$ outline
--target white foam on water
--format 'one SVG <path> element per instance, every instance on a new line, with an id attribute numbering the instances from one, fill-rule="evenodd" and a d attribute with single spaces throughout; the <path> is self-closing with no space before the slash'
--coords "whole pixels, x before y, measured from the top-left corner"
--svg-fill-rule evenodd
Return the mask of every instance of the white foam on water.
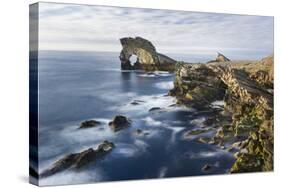
<path id="1" fill-rule="evenodd" d="M 217 150 L 213 151 L 205 151 L 197 153 L 194 153 L 192 152 L 186 154 L 191 158 L 189 159 L 201 159 L 206 158 L 219 157 L 223 155 L 229 155 L 229 153 L 223 150 Z"/>
<path id="2" fill-rule="evenodd" d="M 213 108 L 223 108 L 224 106 L 224 101 L 222 100 L 220 101 L 215 101 L 211 103 L 210 107 Z"/>
<path id="3" fill-rule="evenodd" d="M 142 119 L 146 122 L 146 124 L 154 126 L 160 126 L 164 124 L 160 121 L 158 121 L 154 119 L 153 118 L 148 116 L 148 117 Z"/>
<path id="4" fill-rule="evenodd" d="M 100 91 L 102 92 L 96 92 L 95 95 L 96 97 L 101 99 L 102 100 L 109 102 L 117 102 L 130 99 L 131 98 L 135 97 L 138 95 L 134 92 L 121 93 L 113 92 L 107 92 L 105 95 L 104 91 Z"/>
<path id="5" fill-rule="evenodd" d="M 79 125 L 70 126 L 69 128 L 65 129 L 62 131 L 60 136 L 66 140 L 71 140 L 72 142 L 79 143 L 82 145 L 88 143 L 92 143 L 99 142 L 102 140 L 111 140 L 115 138 L 116 136 L 116 134 L 112 131 L 108 125 L 108 124 L 111 120 L 110 119 L 94 118 L 92 119 L 94 119 L 102 123 L 100 124 L 102 125 L 96 125 L 98 126 L 92 128 L 78 129 Z"/>
<path id="6" fill-rule="evenodd" d="M 130 157 L 136 157 L 142 154 L 148 150 L 146 149 L 150 146 L 147 143 L 142 140 L 137 139 L 132 143 L 134 144 L 120 143 L 116 143 L 116 147 L 113 151 L 114 154 L 119 154 L 115 156 Z"/>
<path id="7" fill-rule="evenodd" d="M 117 110 L 121 112 L 136 115 L 141 115 L 147 113 L 149 113 L 149 110 L 154 107 L 158 107 L 164 110 L 165 110 L 166 107 L 175 103 L 175 98 L 174 98 L 170 96 L 163 96 L 166 94 L 159 94 L 157 95 L 145 95 L 138 97 L 134 98 L 133 101 L 143 101 L 145 102 L 141 102 L 137 105 L 134 105 L 130 103 L 120 106 L 114 106 L 109 108 L 109 110 Z"/>
<path id="8" fill-rule="evenodd" d="M 198 126 L 203 126 L 203 124 L 206 120 L 206 117 L 199 117 L 201 118 L 194 119 L 190 121 L 190 124 Z"/>
<path id="9" fill-rule="evenodd" d="M 160 82 L 155 84 L 154 86 L 160 89 L 164 89 L 168 90 L 173 89 L 174 85 L 173 81 L 166 81 L 164 82 Z"/>
<path id="10" fill-rule="evenodd" d="M 176 135 L 180 132 L 186 128 L 184 127 L 177 127 L 167 126 L 168 129 L 172 130 L 171 140 L 170 138 L 171 143 L 174 143 L 176 139 Z"/>
<path id="11" fill-rule="evenodd" d="M 115 148 L 114 154 L 118 154 L 118 156 L 129 157 L 133 157 L 137 152 L 136 148 L 130 147 L 120 147 L 122 148 L 116 147 L 118 148 Z"/>
<path id="12" fill-rule="evenodd" d="M 138 74 L 137 76 L 142 77 L 149 77 L 147 78 L 152 77 L 169 77 L 173 75 L 174 74 L 164 71 L 153 71 L 155 72 L 151 72 L 142 74 Z"/>
<path id="13" fill-rule="evenodd" d="M 168 169 L 168 168 L 164 166 L 160 168 L 158 177 L 160 178 L 164 178 L 167 173 Z"/>
<path id="14" fill-rule="evenodd" d="M 64 172 L 55 174 L 53 175 L 39 180 L 39 185 L 41 186 L 56 185 L 75 184 L 91 182 L 98 182 L 102 180 L 103 178 L 103 172 L 99 169 L 94 169 L 96 170 L 91 170 L 91 172 L 90 173 L 86 171 L 87 172 L 77 172 L 69 171 L 69 170 Z"/>

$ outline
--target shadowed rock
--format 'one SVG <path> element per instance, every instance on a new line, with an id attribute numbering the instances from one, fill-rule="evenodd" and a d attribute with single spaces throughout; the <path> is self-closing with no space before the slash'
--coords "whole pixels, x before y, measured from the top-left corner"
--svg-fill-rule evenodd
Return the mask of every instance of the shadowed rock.
<path id="1" fill-rule="evenodd" d="M 131 119 L 130 121 L 127 117 L 120 115 L 118 115 L 114 117 L 113 121 L 109 122 L 109 125 L 111 129 L 115 132 L 116 132 L 128 127 L 128 125 L 129 127 L 131 123 Z"/>
<path id="2" fill-rule="evenodd" d="M 121 38 L 120 41 L 122 46 L 122 50 L 119 57 L 121 62 L 121 66 L 122 70 L 139 70 L 154 71 L 158 70 L 163 71 L 174 71 L 176 61 L 169 57 L 164 55 L 157 52 L 156 49 L 153 44 L 149 41 L 143 38 L 139 37 L 134 38 L 128 37 L 124 37 L 126 38 Z M 133 54 L 137 56 L 137 58 L 136 62 L 132 62 L 131 63 L 130 58 Z"/>
<path id="3" fill-rule="evenodd" d="M 105 141 L 99 145 L 97 149 L 90 148 L 79 153 L 73 153 L 66 156 L 62 158 L 57 161 L 49 168 L 41 173 L 40 177 L 47 177 L 52 175 L 63 171 L 67 169 L 70 169 L 77 170 L 83 167 L 88 164 L 93 163 L 100 159 L 108 153 L 114 148 L 114 144 L 113 143 L 108 141 Z"/>

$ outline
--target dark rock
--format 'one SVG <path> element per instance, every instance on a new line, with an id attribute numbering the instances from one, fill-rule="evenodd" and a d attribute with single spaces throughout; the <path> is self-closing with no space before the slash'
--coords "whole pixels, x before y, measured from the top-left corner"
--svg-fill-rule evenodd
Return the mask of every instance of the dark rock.
<path id="1" fill-rule="evenodd" d="M 104 141 L 104 142 L 100 144 L 96 150 L 92 148 L 90 148 L 79 153 L 76 153 L 70 154 L 62 158 L 57 161 L 49 168 L 41 173 L 40 177 L 47 177 L 52 175 L 63 171 L 67 169 L 72 169 L 77 170 L 83 167 L 88 164 L 96 162 L 108 153 L 114 148 L 114 144 L 113 143 L 108 141 Z"/>
<path id="2" fill-rule="evenodd" d="M 116 132 L 125 128 L 129 126 L 130 126 L 131 122 L 132 121 L 127 118 L 127 117 L 120 115 L 118 115 L 114 117 L 113 121 L 109 122 L 109 125 L 111 129 L 115 132 Z"/>
<path id="3" fill-rule="evenodd" d="M 79 128 L 80 129 L 86 128 L 90 128 L 95 127 L 101 124 L 101 122 L 94 120 L 89 120 L 82 122 Z"/>
<path id="4" fill-rule="evenodd" d="M 144 132 L 140 129 L 138 129 L 134 132 L 138 135 L 139 135 L 143 133 Z"/>
<path id="5" fill-rule="evenodd" d="M 150 112 L 161 110 L 161 108 L 159 107 L 151 107 L 153 108 L 149 109 L 149 113 Z"/>
<path id="6" fill-rule="evenodd" d="M 132 105 L 139 105 L 139 103 L 135 101 L 131 102 Z"/>

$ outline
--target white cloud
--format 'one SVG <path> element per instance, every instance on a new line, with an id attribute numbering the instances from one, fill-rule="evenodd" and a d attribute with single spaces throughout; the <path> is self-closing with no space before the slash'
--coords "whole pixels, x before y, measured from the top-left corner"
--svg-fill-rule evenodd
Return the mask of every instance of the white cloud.
<path id="1" fill-rule="evenodd" d="M 246 57 L 256 55 L 267 55 L 273 52 L 273 18 L 261 16 L 248 16 L 224 14 L 204 13 L 162 10 L 111 7 L 64 4 L 40 3 L 39 14 L 40 19 L 39 32 L 39 49 L 44 50 L 75 50 L 98 51 L 120 51 L 121 47 L 119 42 L 119 38 L 127 36 L 140 36 L 149 39 L 156 46 L 157 50 L 164 53 L 205 54 L 213 54 L 218 51 L 228 54 L 235 53 L 242 54 Z"/>

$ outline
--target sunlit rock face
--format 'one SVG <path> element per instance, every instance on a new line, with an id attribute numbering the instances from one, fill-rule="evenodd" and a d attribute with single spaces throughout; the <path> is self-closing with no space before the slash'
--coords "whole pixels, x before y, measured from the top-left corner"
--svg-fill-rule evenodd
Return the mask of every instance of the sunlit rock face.
<path id="1" fill-rule="evenodd" d="M 153 71 L 157 70 L 164 71 L 174 71 L 174 67 L 176 61 L 169 57 L 164 55 L 157 52 L 156 49 L 153 44 L 149 41 L 143 38 L 139 37 L 134 38 L 128 37 L 124 37 L 126 38 L 121 38 L 120 41 L 122 46 L 122 50 L 119 57 L 121 62 L 121 66 L 122 70 L 140 70 Z M 134 55 L 138 56 L 136 62 L 132 62 L 131 63 L 130 58 Z"/>
<path id="2" fill-rule="evenodd" d="M 244 172 L 273 171 L 273 131 L 274 127 L 273 122 L 273 64 L 274 60 L 273 56 L 269 56 L 259 61 L 240 61 L 218 62 L 217 60 L 206 64 L 199 64 L 177 63 L 174 84 L 174 88 L 170 91 L 170 95 L 175 96 L 179 103 L 196 108 L 203 108 L 207 109 L 213 101 L 222 100 L 224 104 L 223 109 L 223 113 L 229 114 L 231 119 L 227 126 L 218 125 L 221 127 L 214 138 L 213 142 L 216 143 L 219 137 L 221 142 L 226 142 L 230 140 L 240 140 L 242 144 L 239 146 L 239 150 L 235 155 L 236 161 L 230 170 L 231 173 Z"/>

